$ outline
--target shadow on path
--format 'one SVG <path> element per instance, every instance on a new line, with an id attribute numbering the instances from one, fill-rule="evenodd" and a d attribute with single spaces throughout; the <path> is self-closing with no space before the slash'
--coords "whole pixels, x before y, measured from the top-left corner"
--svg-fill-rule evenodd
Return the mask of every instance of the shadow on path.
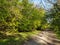
<path id="1" fill-rule="evenodd" d="M 52 33 L 54 32 L 48 31 L 42 31 L 42 32 L 36 35 L 32 36 L 31 37 L 28 41 L 25 41 L 24 45 L 60 45 L 60 39 L 59 41 L 56 37 L 56 34 Z"/>

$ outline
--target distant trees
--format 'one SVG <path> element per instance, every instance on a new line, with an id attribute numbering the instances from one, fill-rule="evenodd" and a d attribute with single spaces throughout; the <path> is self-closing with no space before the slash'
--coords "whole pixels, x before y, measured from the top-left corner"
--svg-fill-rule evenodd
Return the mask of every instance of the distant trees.
<path id="1" fill-rule="evenodd" d="M 60 34 L 60 6 L 56 4 L 54 8 L 55 13 L 54 14 L 52 25 L 54 26 L 54 30 L 59 36 Z"/>
<path id="2" fill-rule="evenodd" d="M 56 4 L 54 4 L 54 9 L 53 7 L 49 15 L 48 14 L 48 18 L 52 19 L 50 23 L 51 27 L 50 28 L 58 34 L 59 37 L 60 33 L 60 4 L 59 6 L 56 2 Z"/>

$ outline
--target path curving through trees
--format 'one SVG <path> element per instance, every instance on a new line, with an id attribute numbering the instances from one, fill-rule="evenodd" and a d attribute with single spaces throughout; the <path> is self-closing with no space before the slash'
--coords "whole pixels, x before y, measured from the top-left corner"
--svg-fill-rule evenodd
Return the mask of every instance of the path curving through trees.
<path id="1" fill-rule="evenodd" d="M 42 31 L 42 32 L 36 35 L 32 36 L 31 37 L 28 41 L 24 41 L 26 42 L 22 45 L 60 45 L 60 40 L 56 38 L 56 34 L 55 34 L 51 31 Z"/>

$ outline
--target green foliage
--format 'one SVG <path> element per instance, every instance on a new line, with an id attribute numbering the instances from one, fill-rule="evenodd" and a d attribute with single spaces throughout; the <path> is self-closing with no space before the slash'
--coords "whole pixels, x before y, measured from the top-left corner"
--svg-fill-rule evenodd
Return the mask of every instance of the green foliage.
<path id="1" fill-rule="evenodd" d="M 54 12 L 51 14 L 52 19 L 53 19 L 51 23 L 51 27 L 53 27 L 52 30 L 53 28 L 57 35 L 60 35 L 60 9 L 59 11 L 60 7 L 60 6 L 56 4 L 55 3 L 54 8 L 52 11 Z"/>
<path id="2" fill-rule="evenodd" d="M 0 30 L 5 31 L 11 31 L 9 32 L 14 31 L 18 31 L 16 30 L 21 31 L 31 31 L 39 27 L 40 25 L 41 27 L 41 25 L 45 20 L 44 21 L 45 17 L 44 19 L 45 15 L 44 16 L 45 12 L 43 9 L 34 7 L 33 4 L 29 3 L 29 0 L 22 0 L 20 3 L 19 0 L 2 0 L 4 1 L 0 0 L 0 27 L 1 29 Z"/>
<path id="3" fill-rule="evenodd" d="M 14 0 L 10 1 L 5 0 L 3 1 L 1 0 L 0 3 L 0 30 L 3 31 L 9 31 L 18 30 L 14 27 L 17 27 L 20 19 L 22 19 L 22 16 L 18 7 L 17 6 L 16 2 L 18 1 L 14 2 L 16 1 L 12 1 Z M 15 3 L 16 5 L 14 5 Z M 13 5 L 13 3 L 14 3 L 14 4 Z"/>
<path id="4" fill-rule="evenodd" d="M 35 29 L 40 26 L 41 26 L 41 24 L 43 20 L 44 16 L 45 17 L 44 13 L 45 15 L 45 11 L 44 10 L 40 8 L 40 9 L 33 7 L 34 6 L 27 1 L 29 0 L 25 1 L 27 0 L 22 0 L 22 4 L 21 4 L 23 8 L 21 9 L 21 13 L 23 16 L 22 20 L 20 20 L 20 23 L 18 27 L 18 31 L 31 31 Z"/>

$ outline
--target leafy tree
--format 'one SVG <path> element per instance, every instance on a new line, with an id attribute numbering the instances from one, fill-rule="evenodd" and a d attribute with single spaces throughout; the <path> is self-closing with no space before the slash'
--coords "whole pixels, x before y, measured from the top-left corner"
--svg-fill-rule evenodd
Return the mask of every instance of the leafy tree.
<path id="1" fill-rule="evenodd" d="M 10 30 L 9 31 L 17 30 L 14 28 L 19 25 L 17 24 L 20 22 L 18 22 L 22 17 L 22 16 L 18 7 L 17 8 L 18 1 L 16 0 L 0 0 L 0 30 L 6 31 Z"/>
<path id="2" fill-rule="evenodd" d="M 51 13 L 48 17 L 53 20 L 50 22 L 52 30 L 56 32 L 58 35 L 59 37 L 60 33 L 60 6 L 58 4 L 54 4 L 54 7 L 51 11 Z"/>
<path id="3" fill-rule="evenodd" d="M 60 5 L 59 7 L 56 3 L 55 8 L 55 10 L 56 12 L 54 16 L 52 24 L 54 25 L 55 28 L 56 26 L 55 31 L 58 33 L 60 33 L 60 9 L 59 11 L 60 7 Z"/>
<path id="4" fill-rule="evenodd" d="M 20 21 L 21 23 L 20 22 L 18 30 L 21 31 L 30 31 L 34 30 L 41 25 L 43 19 L 45 15 L 44 16 L 45 12 L 43 9 L 39 9 L 35 7 L 33 7 L 33 4 L 29 3 L 28 0 L 26 1 L 27 0 L 22 0 L 22 7 L 23 7 L 21 12 L 23 16 L 22 20 Z"/>
<path id="5" fill-rule="evenodd" d="M 4 1 L 0 0 L 0 23 L 1 21 L 0 26 L 1 30 L 6 31 L 10 31 L 8 32 L 12 31 L 13 31 L 13 32 L 18 30 L 19 31 L 30 31 L 34 30 L 42 25 L 43 25 L 45 20 L 44 21 L 45 17 L 44 19 L 45 15 L 45 11 L 43 9 L 39 8 L 33 6 L 33 4 L 29 3 L 29 0 L 22 0 L 20 3 L 19 0 L 2 0 Z"/>

